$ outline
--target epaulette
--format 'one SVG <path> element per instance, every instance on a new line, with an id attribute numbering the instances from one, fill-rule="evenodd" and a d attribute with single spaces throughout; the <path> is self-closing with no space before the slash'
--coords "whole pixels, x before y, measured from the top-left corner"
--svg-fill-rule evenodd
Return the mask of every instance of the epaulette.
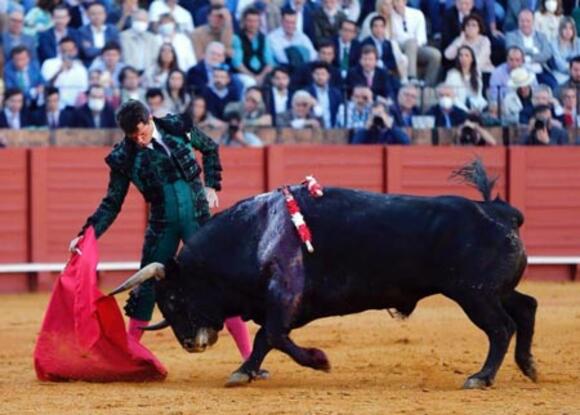
<path id="1" fill-rule="evenodd" d="M 126 138 L 114 146 L 111 152 L 105 159 L 105 161 L 109 166 L 113 170 L 120 172 L 126 176 L 130 176 L 136 152 L 136 144 L 132 141 Z"/>
<path id="2" fill-rule="evenodd" d="M 178 114 L 169 114 L 162 118 L 155 118 L 154 120 L 156 124 L 163 130 L 167 133 L 176 136 L 182 137 L 186 135 L 187 129 L 182 115 Z"/>

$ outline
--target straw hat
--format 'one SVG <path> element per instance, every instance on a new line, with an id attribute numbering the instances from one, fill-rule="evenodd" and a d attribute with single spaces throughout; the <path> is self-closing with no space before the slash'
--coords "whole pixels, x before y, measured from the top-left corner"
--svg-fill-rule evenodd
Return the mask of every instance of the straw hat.
<path id="1" fill-rule="evenodd" d="M 507 83 L 509 87 L 514 88 L 519 88 L 529 86 L 533 83 L 534 79 L 534 75 L 524 67 L 520 67 L 515 69 L 511 71 L 509 79 Z"/>

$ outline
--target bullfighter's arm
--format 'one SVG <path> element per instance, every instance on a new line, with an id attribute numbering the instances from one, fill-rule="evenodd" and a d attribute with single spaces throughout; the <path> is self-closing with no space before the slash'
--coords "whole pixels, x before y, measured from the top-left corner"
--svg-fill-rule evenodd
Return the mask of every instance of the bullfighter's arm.
<path id="1" fill-rule="evenodd" d="M 203 168 L 206 187 L 210 187 L 216 190 L 221 190 L 221 174 L 222 168 L 218 152 L 219 146 L 208 136 L 195 126 L 191 128 L 189 134 L 193 148 L 200 151 L 203 157 Z"/>
<path id="2" fill-rule="evenodd" d="M 109 227 L 113 223 L 121 209 L 122 205 L 127 194 L 130 182 L 129 178 L 124 174 L 111 168 L 109 182 L 107 192 L 96 211 L 89 217 L 79 233 L 79 235 L 83 234 L 87 227 L 92 226 L 94 227 L 96 237 L 99 238 Z"/>

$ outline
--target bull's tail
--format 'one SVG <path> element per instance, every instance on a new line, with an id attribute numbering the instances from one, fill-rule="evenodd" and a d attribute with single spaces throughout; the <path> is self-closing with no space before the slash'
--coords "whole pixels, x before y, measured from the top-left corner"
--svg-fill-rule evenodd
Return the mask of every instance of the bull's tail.
<path id="1" fill-rule="evenodd" d="M 456 170 L 453 171 L 450 178 L 469 185 L 476 188 L 482 195 L 485 202 L 491 202 L 491 194 L 498 179 L 498 176 L 489 177 L 480 157 L 476 157 L 473 161 Z"/>

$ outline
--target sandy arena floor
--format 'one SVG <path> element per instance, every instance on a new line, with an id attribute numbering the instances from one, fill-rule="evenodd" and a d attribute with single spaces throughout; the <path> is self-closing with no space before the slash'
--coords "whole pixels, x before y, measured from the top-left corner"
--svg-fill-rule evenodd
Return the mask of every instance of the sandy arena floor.
<path id="1" fill-rule="evenodd" d="M 322 320 L 295 332 L 293 337 L 299 344 L 324 348 L 333 364 L 333 372 L 327 374 L 300 367 L 280 352 L 271 352 L 264 365 L 272 372 L 272 379 L 236 389 L 226 389 L 221 386 L 238 364 L 238 356 L 230 336 L 224 333 L 214 348 L 202 354 L 190 355 L 181 349 L 170 331 L 145 334 L 145 342 L 168 368 L 170 376 L 162 383 L 134 384 L 42 383 L 36 380 L 32 364 L 34 342 L 48 299 L 47 294 L 2 296 L 0 300 L 0 414 L 226 414 L 230 415 L 253 414 L 516 414 L 580 414 L 580 284 L 528 283 L 520 287 L 521 291 L 534 295 L 539 301 L 534 350 L 541 380 L 535 385 L 518 371 L 513 360 L 513 344 L 499 373 L 494 387 L 483 391 L 464 391 L 459 389 L 467 376 L 479 369 L 487 351 L 487 341 L 483 333 L 470 323 L 458 306 L 442 297 L 434 297 L 423 301 L 408 321 L 392 320 L 386 312 L 368 312 L 360 315 Z"/>

